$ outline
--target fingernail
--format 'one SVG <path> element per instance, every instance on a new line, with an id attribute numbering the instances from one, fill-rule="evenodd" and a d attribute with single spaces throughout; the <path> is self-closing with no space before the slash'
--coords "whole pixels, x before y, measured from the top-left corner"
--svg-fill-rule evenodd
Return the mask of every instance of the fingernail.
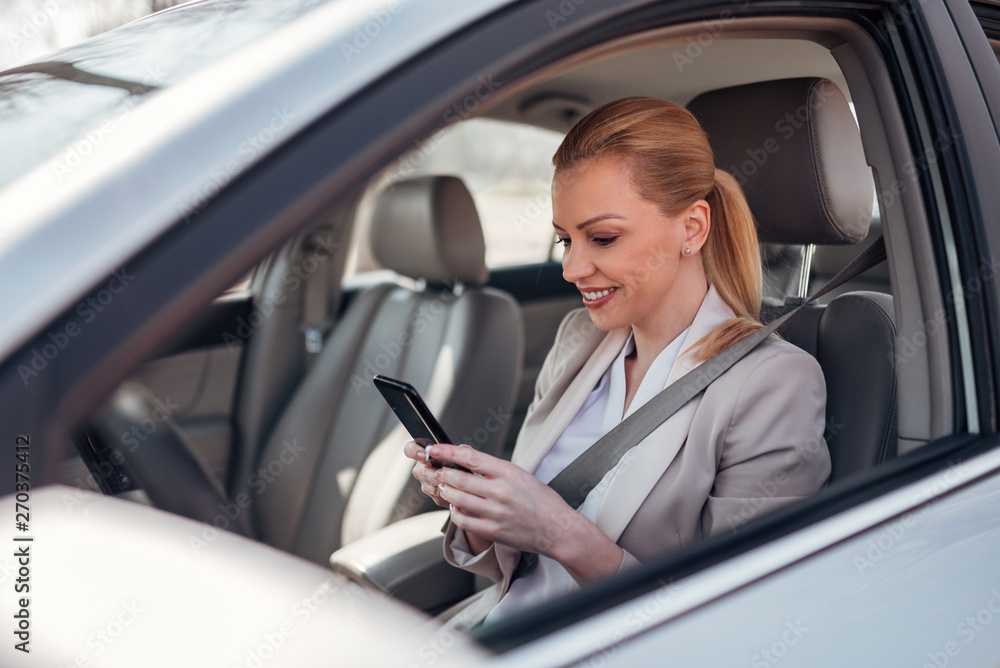
<path id="1" fill-rule="evenodd" d="M 432 458 L 436 456 L 438 453 L 434 448 L 433 446 L 427 446 L 426 450 L 425 451 L 428 458 Z"/>
<path id="2" fill-rule="evenodd" d="M 426 459 L 426 454 L 424 450 L 422 449 L 418 449 L 415 454 L 416 459 L 420 461 L 425 461 Z"/>

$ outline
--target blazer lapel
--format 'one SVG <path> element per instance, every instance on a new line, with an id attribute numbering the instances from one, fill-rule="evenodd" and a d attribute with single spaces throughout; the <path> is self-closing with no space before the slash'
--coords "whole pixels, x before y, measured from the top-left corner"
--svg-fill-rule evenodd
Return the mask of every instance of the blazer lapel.
<path id="1" fill-rule="evenodd" d="M 630 332 L 630 328 L 623 328 L 608 333 L 593 352 L 589 354 L 578 372 L 579 362 L 575 359 L 569 360 L 560 375 L 575 374 L 572 380 L 548 414 L 535 436 L 525 443 L 521 449 L 515 451 L 512 460 L 527 471 L 534 472 L 549 451 L 572 420 L 602 376 L 620 352 Z"/>
<path id="2" fill-rule="evenodd" d="M 598 514 L 597 525 L 616 542 L 629 522 L 676 455 L 685 441 L 701 397 L 699 396 L 680 409 L 637 445 L 622 464 L 609 486 Z M 732 310 L 718 294 L 713 285 L 710 288 L 682 344 L 680 352 L 672 367 L 665 387 L 698 366 L 688 355 L 694 345 L 721 323 L 736 316 Z"/>

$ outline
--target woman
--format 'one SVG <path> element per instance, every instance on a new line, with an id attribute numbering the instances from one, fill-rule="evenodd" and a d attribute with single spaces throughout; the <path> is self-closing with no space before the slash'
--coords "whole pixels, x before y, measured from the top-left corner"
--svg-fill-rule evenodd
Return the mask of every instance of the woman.
<path id="1" fill-rule="evenodd" d="M 564 245 L 563 276 L 581 291 L 584 308 L 568 314 L 539 375 L 534 396 L 509 463 L 466 447 L 438 443 L 427 450 L 434 460 L 459 464 L 473 472 L 429 466 L 425 450 L 410 442 L 404 448 L 424 492 L 451 511 L 444 546 L 449 562 L 491 578 L 499 584 L 482 594 L 467 619 L 491 622 L 524 607 L 566 592 L 586 581 L 614 573 L 688 543 L 733 528 L 762 513 L 818 491 L 830 474 L 830 462 L 823 436 L 826 390 L 820 367 L 810 355 L 776 337 L 769 338 L 633 448 L 574 511 L 546 483 L 599 438 L 678 377 L 760 327 L 761 271 L 755 227 L 742 191 L 731 175 L 715 169 L 708 139 L 692 115 L 677 104 L 650 98 L 629 98 L 598 107 L 571 130 L 554 156 L 553 208 L 555 233 Z M 526 571 L 518 572 L 521 550 L 541 555 Z"/>

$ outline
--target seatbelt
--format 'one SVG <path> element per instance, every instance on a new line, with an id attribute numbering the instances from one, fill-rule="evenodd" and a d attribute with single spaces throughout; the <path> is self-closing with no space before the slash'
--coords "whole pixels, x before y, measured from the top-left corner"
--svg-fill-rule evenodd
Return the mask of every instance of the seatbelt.
<path id="1" fill-rule="evenodd" d="M 769 336 L 803 307 L 885 260 L 886 256 L 884 238 L 880 237 L 811 297 L 761 329 L 746 337 L 709 359 L 674 382 L 616 426 L 556 475 L 549 484 L 574 510 L 580 506 L 590 492 L 621 459 L 625 453 L 640 442 Z M 523 552 L 515 577 L 534 561 L 536 554 Z"/>
<path id="2" fill-rule="evenodd" d="M 329 301 L 331 292 L 331 277 L 333 258 L 328 249 L 325 258 L 315 251 L 323 247 L 320 236 L 321 233 L 331 234 L 331 227 L 323 226 L 308 234 L 302 245 L 303 249 L 313 256 L 317 264 L 315 271 L 304 281 L 303 292 L 302 322 L 300 328 L 303 333 L 307 367 L 311 367 L 322 350 L 325 336 L 332 324 Z M 303 255 L 303 260 L 309 255 Z"/>

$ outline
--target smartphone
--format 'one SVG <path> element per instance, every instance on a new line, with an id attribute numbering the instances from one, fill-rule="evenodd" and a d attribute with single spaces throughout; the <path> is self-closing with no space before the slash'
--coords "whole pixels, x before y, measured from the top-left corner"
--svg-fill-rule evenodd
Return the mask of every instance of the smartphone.
<path id="1" fill-rule="evenodd" d="M 418 444 L 425 446 L 435 443 L 454 443 L 449 438 L 415 388 L 408 383 L 377 374 L 372 380 L 406 430 Z M 438 468 L 445 466 L 469 472 L 468 468 L 449 462 L 438 462 L 428 459 L 428 463 Z"/>

